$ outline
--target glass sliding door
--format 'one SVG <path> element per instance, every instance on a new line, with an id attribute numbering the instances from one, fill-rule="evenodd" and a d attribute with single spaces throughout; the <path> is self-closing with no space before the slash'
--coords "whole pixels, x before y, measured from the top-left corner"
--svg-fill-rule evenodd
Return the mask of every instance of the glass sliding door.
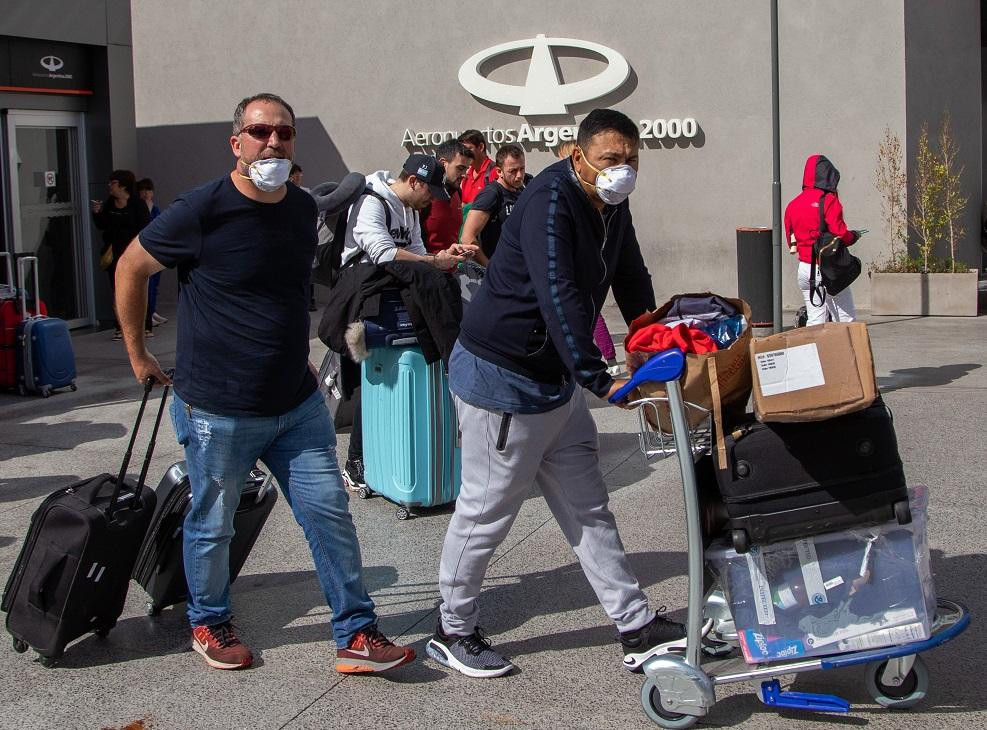
<path id="1" fill-rule="evenodd" d="M 5 118 L 11 241 L 14 256 L 37 255 L 40 295 L 47 305 L 49 315 L 65 319 L 71 328 L 93 324 L 92 261 L 84 180 L 83 115 L 78 113 L 56 112 L 8 111 Z"/>

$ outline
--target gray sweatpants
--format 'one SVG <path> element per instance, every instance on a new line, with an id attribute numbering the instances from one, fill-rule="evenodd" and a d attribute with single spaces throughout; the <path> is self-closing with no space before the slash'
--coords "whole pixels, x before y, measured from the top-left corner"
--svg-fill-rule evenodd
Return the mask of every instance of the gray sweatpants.
<path id="1" fill-rule="evenodd" d="M 541 414 L 511 414 L 505 438 L 504 414 L 476 407 L 455 398 L 462 438 L 462 487 L 443 545 L 439 578 L 443 632 L 465 636 L 475 630 L 479 611 L 477 600 L 490 558 L 507 535 L 532 484 L 536 481 L 605 611 L 621 631 L 631 631 L 646 625 L 654 615 L 632 572 L 608 503 L 608 495 L 599 465 L 597 430 L 580 387 L 566 405 Z"/>

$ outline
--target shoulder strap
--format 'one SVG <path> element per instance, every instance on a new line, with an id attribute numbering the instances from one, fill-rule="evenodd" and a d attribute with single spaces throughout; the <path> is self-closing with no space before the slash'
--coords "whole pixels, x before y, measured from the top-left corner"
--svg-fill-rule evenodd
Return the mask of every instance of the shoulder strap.
<path id="1" fill-rule="evenodd" d="M 380 201 L 383 207 L 385 216 L 385 224 L 389 231 L 392 219 L 391 218 L 390 207 L 383 195 L 368 187 L 363 195 L 368 195 L 377 199 Z"/>
<path id="2" fill-rule="evenodd" d="M 492 176 L 495 166 L 496 165 L 492 164 L 487 168 L 487 170 L 484 182 L 485 185 L 491 183 Z"/>
<path id="3" fill-rule="evenodd" d="M 817 262 L 823 236 L 827 229 L 825 219 L 824 204 L 827 193 L 824 190 L 819 199 L 819 214 L 820 218 L 819 235 L 812 248 L 810 267 L 809 282 L 810 302 L 815 306 L 821 306 L 825 302 L 826 292 L 824 288 L 816 285 Z M 816 300 L 817 295 L 819 299 L 818 304 Z"/>

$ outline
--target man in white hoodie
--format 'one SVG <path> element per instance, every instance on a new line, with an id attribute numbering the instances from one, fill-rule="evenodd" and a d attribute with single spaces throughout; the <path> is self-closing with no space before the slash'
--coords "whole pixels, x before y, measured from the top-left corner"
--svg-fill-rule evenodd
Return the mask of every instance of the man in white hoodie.
<path id="1" fill-rule="evenodd" d="M 428 206 L 433 199 L 449 201 L 449 195 L 444 184 L 444 168 L 434 156 L 413 153 L 406 161 L 397 178 L 393 179 L 388 171 L 382 170 L 367 176 L 367 184 L 372 193 L 361 197 L 349 212 L 342 256 L 342 267 L 355 263 L 368 263 L 381 264 L 396 260 L 425 262 L 442 269 L 451 269 L 473 251 L 476 247 L 456 244 L 444 251 L 429 255 L 422 240 L 418 212 Z"/>
<path id="2" fill-rule="evenodd" d="M 383 264 L 393 261 L 420 261 L 448 271 L 473 254 L 477 246 L 454 244 L 448 249 L 432 254 L 428 253 L 421 236 L 419 213 L 435 199 L 445 201 L 450 199 L 444 183 L 444 168 L 434 156 L 413 154 L 408 157 L 396 179 L 386 170 L 378 171 L 366 177 L 369 192 L 354 204 L 349 212 L 345 234 L 341 268 L 357 263 Z M 362 421 L 359 402 L 354 402 L 354 421 L 343 478 L 349 488 L 356 491 L 365 486 L 362 435 Z"/>

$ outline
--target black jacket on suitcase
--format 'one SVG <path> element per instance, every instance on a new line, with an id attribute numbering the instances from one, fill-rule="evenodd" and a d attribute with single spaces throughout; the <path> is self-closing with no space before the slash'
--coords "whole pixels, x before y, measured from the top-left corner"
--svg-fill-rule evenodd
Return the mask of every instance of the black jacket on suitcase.
<path id="1" fill-rule="evenodd" d="M 763 544 L 895 520 L 903 524 L 910 522 L 905 479 L 890 411 L 879 397 L 868 409 L 822 421 L 795 423 L 759 423 L 752 418 L 725 436 L 727 469 L 716 468 L 716 478 L 737 552 L 746 552 L 749 544 Z"/>
<path id="2" fill-rule="evenodd" d="M 89 632 L 105 635 L 113 628 L 122 611 L 134 563 L 155 509 L 155 494 L 143 486 L 167 396 L 165 387 L 140 476 L 136 483 L 124 479 L 141 419 L 154 381 L 147 383 L 126 456 L 118 476 L 103 474 L 61 488 L 44 500 L 32 517 L 27 537 L 7 583 L 0 608 L 7 613 L 6 626 L 13 637 L 15 650 L 24 651 L 30 646 L 37 650 L 45 664 L 51 664 L 61 656 L 67 644 Z"/>
<path id="3" fill-rule="evenodd" d="M 185 461 L 172 465 L 162 479 L 157 489 L 158 507 L 135 565 L 133 577 L 148 593 L 147 611 L 148 615 L 158 615 L 163 608 L 185 601 L 189 593 L 184 569 L 183 548 L 184 522 L 192 503 L 192 493 Z M 275 503 L 277 495 L 269 476 L 259 469 L 253 469 L 249 475 L 241 493 L 240 501 L 234 516 L 234 534 L 230 546 L 230 583 L 235 581 Z"/>

